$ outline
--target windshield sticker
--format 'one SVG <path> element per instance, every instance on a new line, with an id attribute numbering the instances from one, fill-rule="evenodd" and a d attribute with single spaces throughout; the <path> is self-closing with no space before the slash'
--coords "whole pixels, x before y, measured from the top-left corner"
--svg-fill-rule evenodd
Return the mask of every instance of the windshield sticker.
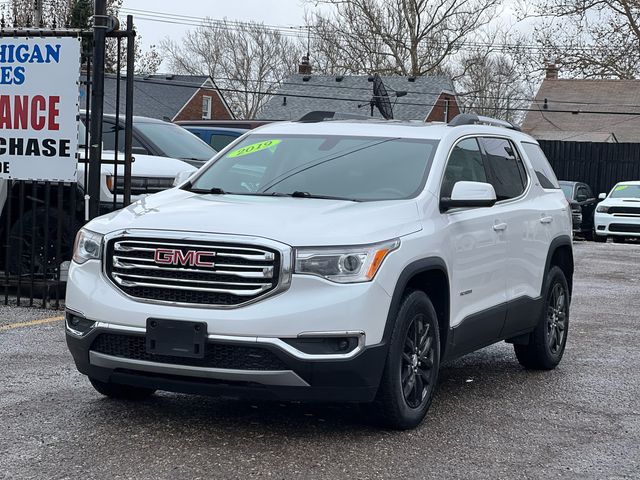
<path id="1" fill-rule="evenodd" d="M 281 140 L 273 140 L 267 140 L 245 146 L 235 150 L 231 152 L 226 156 L 229 158 L 234 158 L 258 152 L 266 149 L 270 149 L 273 153 L 280 142 L 281 144 Z"/>
<path id="2" fill-rule="evenodd" d="M 619 191 L 624 190 L 629 187 L 627 186 L 629 185 L 621 185 L 617 186 L 614 190 L 615 191 Z"/>

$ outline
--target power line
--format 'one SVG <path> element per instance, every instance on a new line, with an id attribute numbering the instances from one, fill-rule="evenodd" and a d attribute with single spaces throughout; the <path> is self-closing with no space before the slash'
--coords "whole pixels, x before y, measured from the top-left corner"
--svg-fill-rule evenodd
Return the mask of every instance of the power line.
<path id="1" fill-rule="evenodd" d="M 221 87 L 214 88 L 212 87 L 208 90 L 223 92 L 270 96 L 282 96 L 323 100 L 331 100 L 362 103 L 370 100 L 367 98 L 349 98 L 318 95 L 297 94 L 293 93 L 270 92 L 259 90 L 227 88 Z M 622 116 L 640 116 L 640 111 L 635 112 L 615 111 L 579 110 L 566 110 L 549 108 L 545 109 L 545 113 L 560 113 L 583 114 L 609 115 Z M 181 84 L 193 88 L 201 88 L 195 84 L 184 82 L 173 82 L 170 84 L 165 81 L 160 81 L 151 78 L 147 79 L 135 79 L 133 81 L 166 85 L 176 85 Z M 440 103 L 408 102 L 402 102 L 398 101 L 396 105 L 420 106 L 431 107 L 438 105 Z M 532 111 L 539 112 L 539 108 L 510 107 L 509 111 L 517 111 L 528 112 Z M 640 108 L 640 105 L 625 105 L 629 107 Z"/>
<path id="2" fill-rule="evenodd" d="M 227 30 L 236 31 L 246 26 L 248 22 L 212 19 L 212 18 L 161 12 L 141 9 L 127 8 L 122 8 L 121 11 L 133 14 L 139 20 L 199 27 L 213 25 Z M 534 51 L 544 51 L 551 47 L 536 44 L 501 43 L 472 41 L 463 41 L 458 44 L 459 46 L 473 49 L 488 48 L 500 50 L 522 49 Z M 312 33 L 314 26 L 293 26 L 260 24 L 267 30 L 303 40 L 309 36 L 319 40 L 324 38 L 317 32 Z M 599 51 L 601 47 L 585 45 L 570 47 L 568 51 Z M 430 45 L 448 46 L 448 43 L 441 43 L 430 41 Z"/>

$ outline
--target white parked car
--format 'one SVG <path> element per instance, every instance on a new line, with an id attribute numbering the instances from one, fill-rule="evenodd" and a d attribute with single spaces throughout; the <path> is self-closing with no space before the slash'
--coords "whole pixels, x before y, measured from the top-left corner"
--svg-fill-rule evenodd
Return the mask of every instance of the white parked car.
<path id="1" fill-rule="evenodd" d="M 617 243 L 628 238 L 640 238 L 640 181 L 628 181 L 616 184 L 608 194 L 602 192 L 599 198 L 604 200 L 598 204 L 594 215 L 595 241 L 605 242 L 609 236 Z"/>
<path id="2" fill-rule="evenodd" d="M 369 121 L 285 122 L 256 128 L 231 145 L 179 187 L 146 197 L 119 212 L 92 220 L 77 236 L 66 295 L 66 340 L 76 364 L 101 394 L 117 398 L 143 398 L 159 390 L 296 400 L 362 402 L 393 428 L 412 428 L 420 423 L 428 410 L 436 388 L 440 364 L 501 340 L 514 344 L 516 358 L 525 368 L 552 369 L 561 361 L 567 339 L 573 268 L 571 211 L 554 174 L 536 140 L 513 129 L 476 123 L 505 123 L 463 115 L 448 125 Z"/>

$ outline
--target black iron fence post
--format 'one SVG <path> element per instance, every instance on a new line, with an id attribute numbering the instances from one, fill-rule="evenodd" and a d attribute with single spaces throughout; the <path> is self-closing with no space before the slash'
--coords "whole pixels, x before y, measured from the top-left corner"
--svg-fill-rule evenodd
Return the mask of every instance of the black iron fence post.
<path id="1" fill-rule="evenodd" d="M 89 217 L 93 218 L 99 215 L 100 203 L 100 194 L 102 143 L 102 129 L 104 86 L 105 54 L 105 48 L 107 28 L 106 0 L 95 0 L 93 23 L 93 58 L 92 63 L 93 67 L 91 83 L 92 89 L 90 119 L 90 148 L 89 171 L 87 190 L 89 197 Z"/>
<path id="2" fill-rule="evenodd" d="M 126 78 L 126 97 L 125 120 L 125 150 L 124 191 L 123 202 L 125 207 L 131 203 L 131 173 L 132 151 L 133 110 L 134 72 L 134 64 L 135 32 L 133 28 L 133 16 L 127 15 L 127 54 L 126 65 L 127 69 Z"/>

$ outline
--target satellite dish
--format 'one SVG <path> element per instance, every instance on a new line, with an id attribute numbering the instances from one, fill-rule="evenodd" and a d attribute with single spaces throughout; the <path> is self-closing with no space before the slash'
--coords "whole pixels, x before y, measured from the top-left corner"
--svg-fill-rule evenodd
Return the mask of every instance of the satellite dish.
<path id="1" fill-rule="evenodd" d="M 392 108 L 387 91 L 380 76 L 376 73 L 373 79 L 373 96 L 371 101 L 372 105 L 372 112 L 374 104 L 376 106 L 383 118 L 388 120 L 393 119 L 393 113 Z"/>

